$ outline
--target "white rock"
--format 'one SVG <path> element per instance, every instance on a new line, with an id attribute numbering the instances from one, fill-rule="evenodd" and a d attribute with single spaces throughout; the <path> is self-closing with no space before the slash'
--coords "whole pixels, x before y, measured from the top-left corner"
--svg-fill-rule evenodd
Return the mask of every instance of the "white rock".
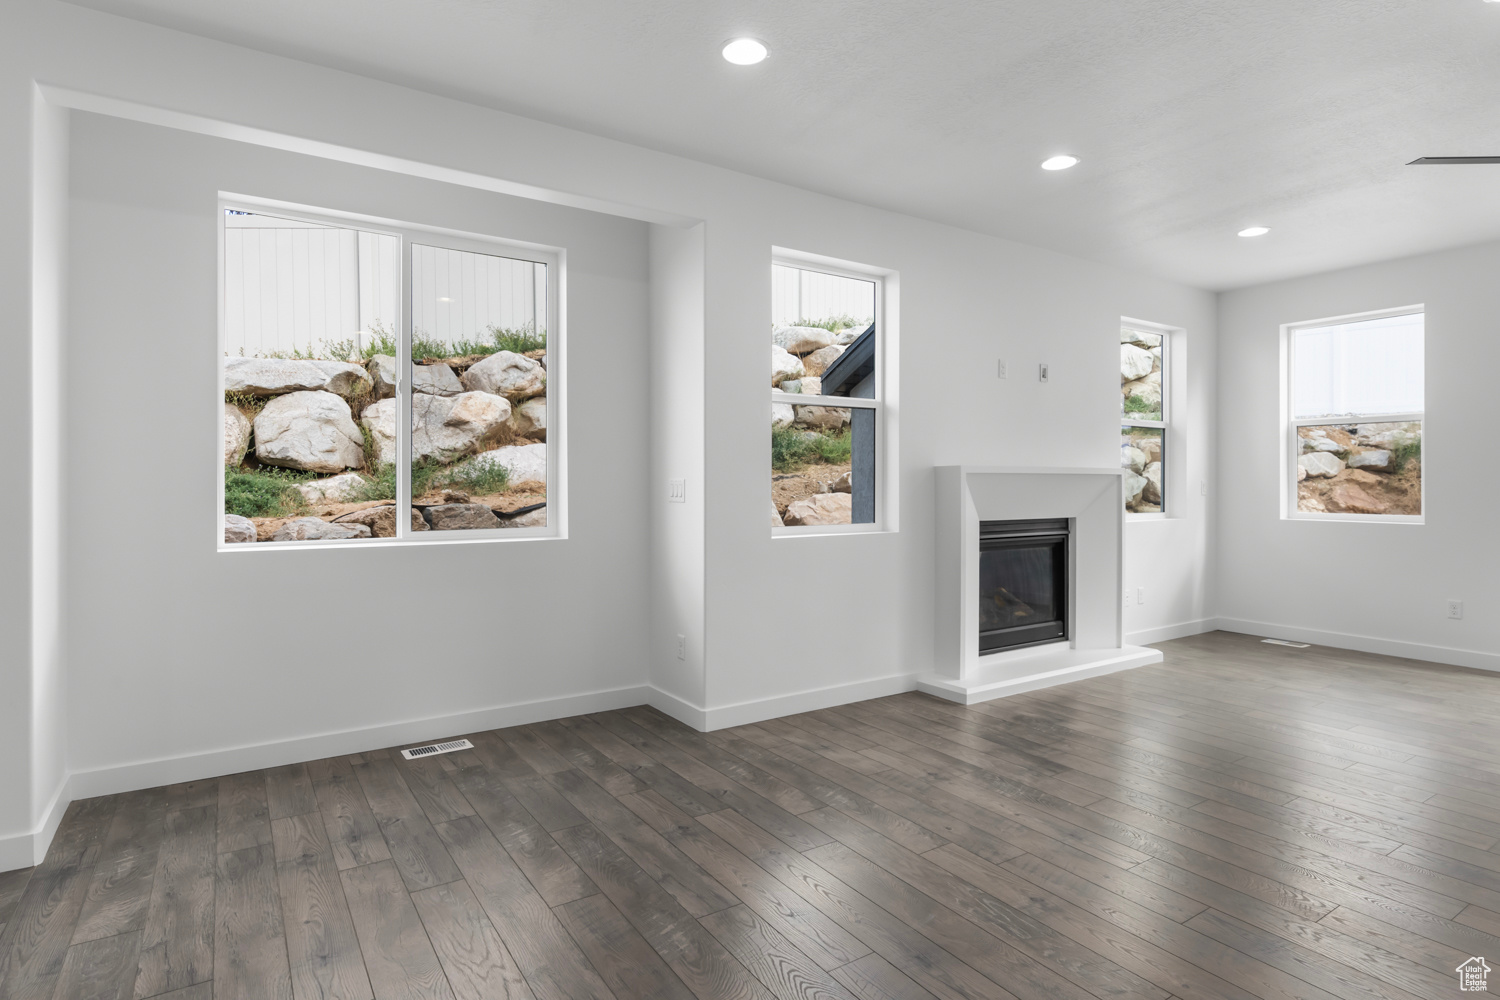
<path id="1" fill-rule="evenodd" d="M 1141 449 L 1129 444 L 1122 444 L 1121 451 L 1121 467 L 1128 469 L 1135 473 L 1141 474 L 1147 464 L 1147 456 Z"/>
<path id="2" fill-rule="evenodd" d="M 514 487 L 524 483 L 530 483 L 545 487 L 547 474 L 547 446 L 542 443 L 503 447 L 482 453 L 470 462 L 470 466 L 486 467 L 501 466 L 508 471 L 508 487 Z"/>
<path id="3" fill-rule="evenodd" d="M 1418 442 L 1421 438 L 1420 433 L 1398 429 L 1396 430 L 1386 430 L 1360 435 L 1360 443 L 1385 449 L 1390 449 Z"/>
<path id="4" fill-rule="evenodd" d="M 1151 373 L 1153 369 L 1154 360 L 1150 352 L 1132 344 L 1121 344 L 1120 349 L 1120 367 L 1122 383 L 1137 380 Z"/>
<path id="5" fill-rule="evenodd" d="M 844 493 L 852 493 L 852 472 L 846 471 L 832 483 L 829 484 L 831 492 Z"/>
<path id="6" fill-rule="evenodd" d="M 1141 495 L 1146 502 L 1152 504 L 1162 504 L 1162 467 L 1160 462 L 1152 462 L 1145 467 L 1143 474 L 1147 481 Z"/>
<path id="7" fill-rule="evenodd" d="M 354 422 L 349 405 L 339 396 L 329 392 L 301 391 L 279 396 L 269 401 L 254 420 L 255 455 L 264 464 L 325 473 L 336 473 L 363 465 L 363 437 Z"/>
<path id="8" fill-rule="evenodd" d="M 1148 346 L 1148 342 L 1143 335 L 1135 331 L 1127 329 L 1121 329 L 1120 336 L 1120 344 L 1135 344 L 1143 347 Z"/>
<path id="9" fill-rule="evenodd" d="M 455 503 L 428 507 L 426 513 L 433 531 L 450 530 L 472 530 L 497 528 L 502 526 L 489 507 L 479 504 Z"/>
<path id="10" fill-rule="evenodd" d="M 498 517 L 500 528 L 520 528 L 543 527 L 547 526 L 547 510 L 546 507 L 510 518 Z"/>
<path id="11" fill-rule="evenodd" d="M 299 484 L 295 487 L 308 503 L 326 502 L 345 502 L 366 484 L 365 478 L 355 473 L 346 473 L 332 478 Z"/>
<path id="12" fill-rule="evenodd" d="M 372 380 L 373 386 L 377 399 L 390 398 L 396 394 L 396 360 L 393 356 L 385 355 L 373 355 L 367 363 L 366 369 Z"/>
<path id="13" fill-rule="evenodd" d="M 823 431 L 836 431 L 849 425 L 851 421 L 851 413 L 848 408 L 816 406 L 794 406 L 796 425 L 807 429 Z"/>
<path id="14" fill-rule="evenodd" d="M 772 501 L 770 506 L 771 520 L 772 527 L 783 527 L 784 523 L 777 509 L 774 501 Z"/>
<path id="15" fill-rule="evenodd" d="M 250 543 L 259 540 L 255 524 L 247 518 L 232 514 L 224 514 L 224 543 Z"/>
<path id="16" fill-rule="evenodd" d="M 826 369 L 841 355 L 846 348 L 836 344 L 817 350 L 801 360 L 806 374 L 812 376 L 821 376 Z"/>
<path id="17" fill-rule="evenodd" d="M 792 394 L 801 394 L 803 390 L 802 385 L 803 379 L 791 379 L 783 381 L 779 387 L 781 391 Z"/>
<path id="18" fill-rule="evenodd" d="M 1138 448 L 1145 455 L 1147 463 L 1161 461 L 1161 438 L 1143 437 L 1134 440 L 1134 447 Z"/>
<path id="19" fill-rule="evenodd" d="M 1384 472 L 1394 471 L 1394 457 L 1392 452 L 1388 450 L 1363 450 L 1351 454 L 1347 463 L 1350 468 Z"/>
<path id="20" fill-rule="evenodd" d="M 1162 397 L 1161 386 L 1159 380 L 1142 378 L 1122 385 L 1122 395 L 1126 398 L 1133 398 L 1139 400 L 1151 411 L 1155 411 L 1160 405 Z"/>
<path id="21" fill-rule="evenodd" d="M 248 448 L 252 431 L 252 423 L 238 407 L 226 402 L 224 406 L 224 465 L 236 468 L 243 460 Z"/>
<path id="22" fill-rule="evenodd" d="M 801 393 L 807 395 L 822 395 L 821 378 L 819 377 L 808 375 L 799 380 Z"/>
<path id="23" fill-rule="evenodd" d="M 499 351 L 470 367 L 461 378 L 464 389 L 497 394 L 515 402 L 545 393 L 547 372 L 538 362 L 510 351 Z"/>
<path id="24" fill-rule="evenodd" d="M 797 357 L 778 345 L 771 344 L 771 383 L 774 388 L 789 379 L 799 379 L 804 373 L 804 362 Z"/>
<path id="25" fill-rule="evenodd" d="M 857 327 L 844 329 L 834 336 L 833 343 L 834 346 L 847 346 L 852 343 L 868 328 L 869 324 Z"/>
<path id="26" fill-rule="evenodd" d="M 1323 437 L 1303 439 L 1303 445 L 1306 450 L 1319 452 L 1334 453 L 1346 450 L 1344 446 L 1330 439 Z"/>
<path id="27" fill-rule="evenodd" d="M 782 427 L 790 425 L 794 422 L 795 418 L 794 408 L 789 404 L 781 403 L 772 403 L 772 427 Z"/>
<path id="28" fill-rule="evenodd" d="M 323 390 L 341 395 L 351 395 L 373 389 L 373 382 L 369 374 L 359 365 L 330 361 L 320 361 L 229 357 L 224 360 L 225 391 L 258 396 L 272 396 L 301 391 Z"/>
<path id="29" fill-rule="evenodd" d="M 1345 468 L 1344 462 L 1336 456 L 1325 452 L 1316 451 L 1301 455 L 1298 459 L 1298 466 L 1306 471 L 1309 477 L 1332 478 Z"/>
<path id="30" fill-rule="evenodd" d="M 788 326 L 777 329 L 773 332 L 773 344 L 797 355 L 808 354 L 835 343 L 835 335 L 829 330 L 818 327 Z"/>
<path id="31" fill-rule="evenodd" d="M 852 522 L 852 495 L 845 493 L 825 493 L 794 501 L 788 507 L 783 524 L 790 526 L 813 525 L 846 524 Z"/>
<path id="32" fill-rule="evenodd" d="M 413 392 L 444 396 L 456 396 L 464 391 L 464 387 L 450 366 L 443 364 L 413 365 L 413 386 Z"/>
<path id="33" fill-rule="evenodd" d="M 273 534 L 272 541 L 304 540 L 335 540 L 373 537 L 369 526 L 357 523 L 341 524 L 324 521 L 315 517 L 304 517 L 285 523 Z"/>
<path id="34" fill-rule="evenodd" d="M 547 401 L 545 395 L 528 399 L 513 407 L 509 423 L 512 432 L 515 437 L 538 437 L 545 439 L 547 424 L 546 416 L 547 410 Z"/>
<path id="35" fill-rule="evenodd" d="M 1148 482 L 1145 477 L 1127 469 L 1123 473 L 1125 498 L 1127 504 L 1135 502 L 1142 494 Z"/>
<path id="36" fill-rule="evenodd" d="M 413 457 L 417 460 L 430 457 L 449 462 L 508 440 L 510 433 L 508 422 L 511 412 L 510 404 L 502 397 L 484 392 L 467 392 L 451 397 L 417 393 L 412 396 L 413 427 L 412 442 Z M 396 460 L 397 399 L 392 398 L 378 401 L 365 409 L 360 421 L 370 432 L 378 464 L 390 464 Z"/>

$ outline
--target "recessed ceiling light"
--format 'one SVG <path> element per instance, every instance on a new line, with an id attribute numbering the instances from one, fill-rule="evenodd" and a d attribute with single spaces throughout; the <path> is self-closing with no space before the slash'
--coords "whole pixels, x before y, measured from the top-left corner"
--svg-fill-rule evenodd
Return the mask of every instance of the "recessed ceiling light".
<path id="1" fill-rule="evenodd" d="M 1239 231 L 1237 235 L 1241 237 L 1248 238 L 1259 237 L 1267 234 L 1271 231 L 1268 227 L 1260 226 L 1252 226 Z"/>
<path id="2" fill-rule="evenodd" d="M 751 38 L 737 38 L 726 43 L 722 50 L 723 57 L 728 61 L 736 65 L 754 65 L 764 60 L 768 54 L 768 48 L 761 42 Z"/>
<path id="3" fill-rule="evenodd" d="M 1041 163 L 1041 167 L 1046 170 L 1053 171 L 1065 170 L 1074 166 L 1079 162 L 1078 158 L 1073 156 L 1064 154 L 1051 157 Z"/>

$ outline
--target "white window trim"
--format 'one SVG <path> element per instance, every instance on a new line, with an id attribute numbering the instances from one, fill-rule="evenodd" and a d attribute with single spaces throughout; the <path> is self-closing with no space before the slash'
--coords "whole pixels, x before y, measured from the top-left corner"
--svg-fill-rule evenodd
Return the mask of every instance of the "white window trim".
<path id="1" fill-rule="evenodd" d="M 410 546 L 565 539 L 567 535 L 565 361 L 566 329 L 566 252 L 563 248 L 256 197 L 220 192 L 218 210 L 218 331 L 216 360 L 219 385 L 215 419 L 220 423 L 216 457 L 217 493 L 216 546 L 219 552 L 280 551 L 325 548 L 346 550 Z M 228 209 L 329 226 L 352 228 L 400 239 L 401 270 L 397 368 L 397 465 L 399 469 L 396 510 L 410 509 L 411 423 L 411 248 L 414 243 L 438 248 L 501 256 L 547 265 L 548 328 L 547 333 L 547 526 L 540 527 L 411 532 L 408 518 L 396 516 L 397 537 L 350 540 L 318 540 L 225 544 L 222 525 L 224 502 L 222 431 L 226 345 L 225 300 L 225 214 Z"/>
<path id="2" fill-rule="evenodd" d="M 1127 522 L 1144 522 L 1169 520 L 1180 516 L 1176 511 L 1180 491 L 1173 486 L 1178 477 L 1175 468 L 1181 456 L 1174 450 L 1176 435 L 1171 425 L 1174 407 L 1171 397 L 1176 381 L 1176 373 L 1172 368 L 1175 352 L 1173 340 L 1184 333 L 1181 329 L 1151 322 L 1121 316 L 1118 326 L 1138 329 L 1142 332 L 1160 335 L 1162 339 L 1162 421 L 1131 419 L 1123 412 L 1123 402 L 1119 423 L 1122 428 L 1128 426 L 1158 429 L 1162 431 L 1163 479 L 1162 485 L 1163 509 L 1157 512 L 1124 512 Z"/>
<path id="3" fill-rule="evenodd" d="M 1289 323 L 1281 325 L 1282 367 L 1282 463 L 1282 520 L 1424 525 L 1427 508 L 1425 461 L 1420 484 L 1422 515 L 1408 515 L 1302 511 L 1298 509 L 1297 468 L 1300 451 L 1297 429 L 1304 426 L 1324 426 L 1339 423 L 1420 421 L 1423 425 L 1425 459 L 1425 411 L 1411 413 L 1336 414 L 1305 418 L 1293 417 L 1296 340 L 1295 334 L 1300 330 L 1410 315 L 1426 314 L 1425 304 L 1412 305 Z"/>
<path id="4" fill-rule="evenodd" d="M 874 522 L 862 524 L 771 526 L 772 538 L 803 538 L 829 535 L 894 533 L 897 529 L 896 500 L 888 486 L 891 481 L 888 467 L 896 462 L 895 450 L 890 444 L 888 423 L 891 411 L 888 399 L 893 387 L 887 368 L 888 345 L 894 342 L 895 309 L 889 307 L 894 296 L 895 272 L 856 263 L 793 250 L 773 247 L 771 264 L 813 271 L 876 283 L 874 324 L 876 332 L 874 383 L 876 396 L 872 399 L 788 393 L 772 388 L 770 402 L 854 409 L 871 409 L 875 411 L 875 477 L 876 517 Z"/>

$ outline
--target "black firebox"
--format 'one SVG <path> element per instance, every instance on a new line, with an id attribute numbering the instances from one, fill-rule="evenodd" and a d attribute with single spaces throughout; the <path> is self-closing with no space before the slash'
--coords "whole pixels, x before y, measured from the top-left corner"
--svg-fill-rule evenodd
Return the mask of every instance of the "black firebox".
<path id="1" fill-rule="evenodd" d="M 1068 552 L 1070 529 L 1068 518 L 1033 520 L 985 521 L 980 524 L 979 610 L 979 650 L 982 654 L 1068 639 Z"/>

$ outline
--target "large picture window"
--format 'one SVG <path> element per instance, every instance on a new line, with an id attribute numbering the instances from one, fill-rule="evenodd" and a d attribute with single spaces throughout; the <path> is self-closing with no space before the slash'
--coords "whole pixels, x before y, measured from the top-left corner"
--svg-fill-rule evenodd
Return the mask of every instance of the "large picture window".
<path id="1" fill-rule="evenodd" d="M 1166 466 L 1168 437 L 1169 379 L 1169 338 L 1163 330 L 1127 323 L 1121 326 L 1120 343 L 1121 465 L 1124 469 L 1126 511 L 1132 514 L 1165 514 L 1167 510 Z"/>
<path id="2" fill-rule="evenodd" d="M 777 260 L 772 267 L 771 380 L 771 522 L 774 531 L 877 525 L 880 472 L 878 459 L 882 422 L 880 335 L 883 319 L 883 284 L 879 277 L 789 260 Z"/>
<path id="3" fill-rule="evenodd" d="M 556 459 L 559 313 L 557 257 L 508 243 L 245 205 L 225 205 L 222 214 L 221 355 L 224 454 L 222 519 L 224 544 L 328 542 L 374 544 L 378 540 L 435 539 L 456 531 L 466 538 L 555 534 Z"/>
<path id="4" fill-rule="evenodd" d="M 1422 513 L 1422 468 L 1425 316 L 1420 309 L 1409 309 L 1294 325 L 1287 328 L 1289 369 L 1289 516 L 1306 518 L 1420 520 Z"/>

